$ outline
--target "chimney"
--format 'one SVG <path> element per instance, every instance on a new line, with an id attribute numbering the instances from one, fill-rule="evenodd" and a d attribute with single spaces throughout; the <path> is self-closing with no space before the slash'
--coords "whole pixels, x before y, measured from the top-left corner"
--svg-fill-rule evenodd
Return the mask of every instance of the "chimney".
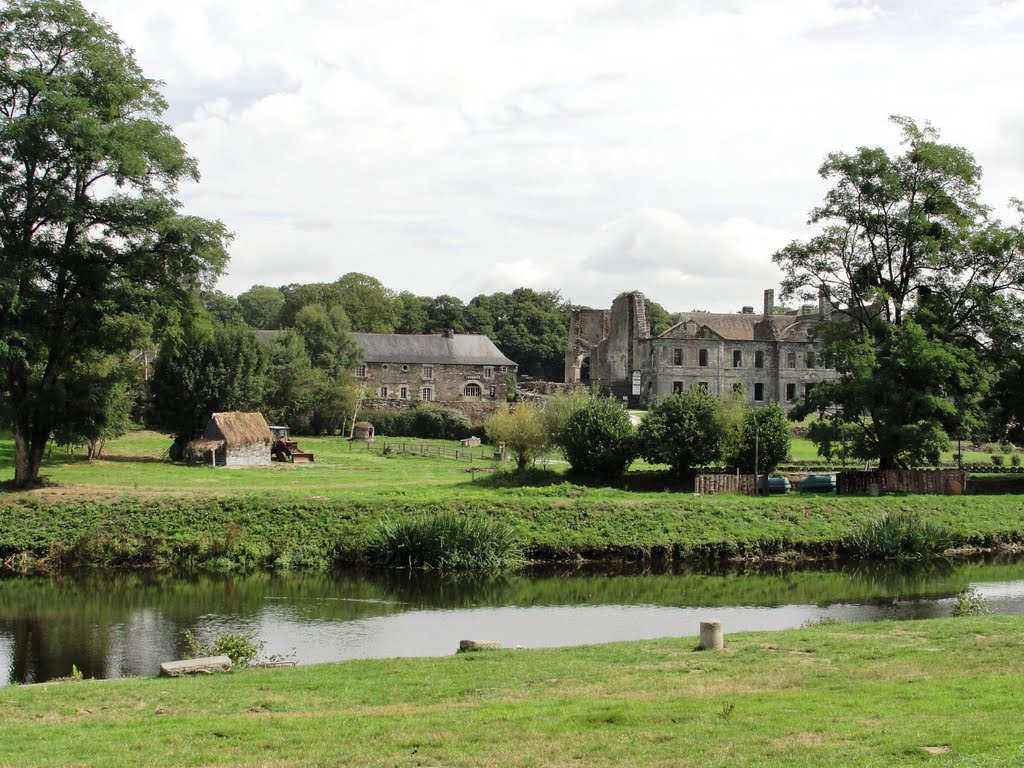
<path id="1" fill-rule="evenodd" d="M 764 319 L 769 320 L 774 313 L 774 289 L 766 289 L 764 292 Z"/>
<path id="2" fill-rule="evenodd" d="M 745 306 L 743 307 L 742 308 L 742 314 L 753 314 L 754 312 L 754 307 L 752 306 Z"/>
<path id="3" fill-rule="evenodd" d="M 825 287 L 821 287 L 819 291 L 818 304 L 818 311 L 819 319 L 825 320 L 831 313 L 831 306 L 827 296 L 827 290 Z"/>
<path id="4" fill-rule="evenodd" d="M 454 330 L 450 328 L 449 328 L 445 330 L 443 334 L 444 338 L 449 339 L 453 339 L 455 334 L 454 335 Z"/>

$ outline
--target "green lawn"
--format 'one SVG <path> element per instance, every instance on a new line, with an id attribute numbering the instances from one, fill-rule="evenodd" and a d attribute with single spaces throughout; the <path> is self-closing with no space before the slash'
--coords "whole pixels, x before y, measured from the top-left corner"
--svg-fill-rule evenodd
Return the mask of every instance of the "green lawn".
<path id="1" fill-rule="evenodd" d="M 149 766 L 553 766 L 681 766 L 735 768 L 770 766 L 1004 766 L 1021 764 L 1024 722 L 1019 716 L 1019 692 L 1024 684 L 1024 618 L 982 617 L 895 623 L 832 625 L 780 632 L 726 635 L 726 652 L 694 652 L 695 637 L 561 649 L 495 651 L 441 658 L 358 661 L 287 669 L 243 671 L 196 679 L 83 682 L 0 688 L 0 766 Z"/>

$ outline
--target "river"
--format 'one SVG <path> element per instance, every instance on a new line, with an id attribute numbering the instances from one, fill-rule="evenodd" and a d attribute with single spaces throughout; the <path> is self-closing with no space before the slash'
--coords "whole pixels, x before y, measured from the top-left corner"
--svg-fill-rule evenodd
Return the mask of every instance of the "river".
<path id="1" fill-rule="evenodd" d="M 183 657 L 187 630 L 204 640 L 225 631 L 243 632 L 264 645 L 264 655 L 279 655 L 302 664 L 357 658 L 453 654 L 460 639 L 493 640 L 510 647 L 546 647 L 677 636 L 696 636 L 700 620 L 720 620 L 726 632 L 791 628 L 826 617 L 853 622 L 950 616 L 957 592 L 970 586 L 986 598 L 993 613 L 1024 613 L 1024 558 L 1003 556 L 913 567 L 856 563 L 823 567 L 767 566 L 717 570 L 663 569 L 542 569 L 509 576 L 445 578 L 433 573 L 341 573 L 333 575 L 273 575 L 176 577 L 141 574 L 0 579 L 0 684 L 40 682 L 70 674 L 74 664 L 85 677 L 107 678 L 156 674 L 160 662 Z"/>

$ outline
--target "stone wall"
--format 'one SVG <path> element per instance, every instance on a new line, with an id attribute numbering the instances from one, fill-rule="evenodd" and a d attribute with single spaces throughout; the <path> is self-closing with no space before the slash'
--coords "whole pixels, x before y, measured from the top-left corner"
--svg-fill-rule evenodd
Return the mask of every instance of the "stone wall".
<path id="1" fill-rule="evenodd" d="M 252 445 L 239 448 L 217 450 L 218 467 L 224 462 L 223 466 L 230 468 L 261 466 L 269 466 L 271 462 L 270 447 L 262 443 Z"/>

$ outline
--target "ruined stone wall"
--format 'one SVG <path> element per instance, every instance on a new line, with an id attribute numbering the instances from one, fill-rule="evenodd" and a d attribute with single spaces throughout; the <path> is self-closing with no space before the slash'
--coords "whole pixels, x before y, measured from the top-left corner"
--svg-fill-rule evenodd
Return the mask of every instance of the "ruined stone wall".
<path id="1" fill-rule="evenodd" d="M 435 404 L 441 407 L 459 412 L 467 416 L 472 424 L 477 425 L 483 424 L 488 417 L 509 406 L 505 400 L 495 400 L 485 399 L 478 401 L 439 401 Z M 377 411 L 402 411 L 411 409 L 419 401 L 405 400 L 394 398 L 383 399 L 379 398 L 370 398 L 360 401 L 360 410 Z"/>
<path id="2" fill-rule="evenodd" d="M 571 384 L 581 382 L 581 368 L 584 360 L 592 356 L 594 350 L 608 334 L 609 323 L 611 314 L 610 310 L 577 310 L 572 313 L 566 354 L 564 382 Z M 593 359 L 591 359 L 591 370 L 593 370 Z"/>

